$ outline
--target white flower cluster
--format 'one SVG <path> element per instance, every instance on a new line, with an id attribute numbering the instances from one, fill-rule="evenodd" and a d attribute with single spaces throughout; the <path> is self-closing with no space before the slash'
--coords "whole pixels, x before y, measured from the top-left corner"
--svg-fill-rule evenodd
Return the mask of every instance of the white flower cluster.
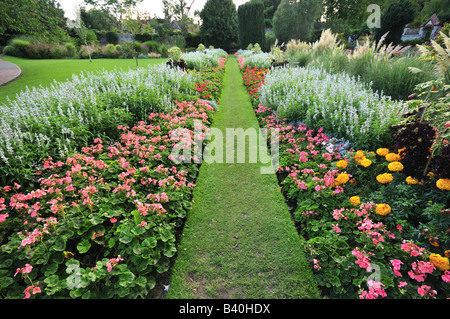
<path id="1" fill-rule="evenodd" d="M 206 49 L 203 51 L 199 51 L 184 53 L 183 57 L 189 69 L 194 69 L 199 71 L 205 68 L 214 67 L 218 67 L 218 59 L 226 57 L 227 55 L 226 51 L 219 49 Z"/>
<path id="2" fill-rule="evenodd" d="M 266 69 L 271 67 L 272 57 L 270 53 L 257 53 L 255 54 L 249 55 L 245 57 L 244 64 L 245 68 L 249 67 L 254 68 L 252 67 L 262 68 L 266 68 Z"/>
<path id="3" fill-rule="evenodd" d="M 353 142 L 362 143 L 368 143 L 378 136 L 385 134 L 389 126 L 396 123 L 407 109 L 406 103 L 394 101 L 389 97 L 383 95 L 383 93 L 373 92 L 369 86 L 346 74 L 331 74 L 322 69 L 307 67 L 309 68 L 284 68 L 273 70 L 267 74 L 264 85 L 258 91 L 260 103 L 275 110 L 280 116 L 291 121 L 300 120 L 312 127 L 322 127 L 328 132 L 340 138 L 346 138 Z"/>
<path id="4" fill-rule="evenodd" d="M 121 108 L 128 111 L 129 105 L 118 105 L 117 100 L 126 101 L 128 96 L 134 96 L 133 103 L 140 103 L 146 107 L 145 113 L 149 114 L 154 111 L 165 111 L 174 107 L 173 101 L 182 94 L 196 95 L 194 83 L 198 80 L 195 74 L 186 74 L 162 65 L 125 72 L 121 70 L 97 72 L 88 72 L 73 76 L 70 81 L 62 82 L 55 82 L 47 88 L 28 88 L 17 95 L 13 102 L 8 98 L 7 102 L 0 105 L 0 164 L 10 162 L 14 158 L 20 162 L 28 154 L 46 154 L 45 150 L 51 149 L 62 155 L 74 150 L 77 142 L 73 140 L 75 130 L 86 129 L 89 125 L 94 124 L 101 126 L 104 117 L 114 113 L 114 108 Z M 121 124 L 120 118 L 115 119 L 108 118 L 108 121 L 114 120 L 114 123 Z"/>

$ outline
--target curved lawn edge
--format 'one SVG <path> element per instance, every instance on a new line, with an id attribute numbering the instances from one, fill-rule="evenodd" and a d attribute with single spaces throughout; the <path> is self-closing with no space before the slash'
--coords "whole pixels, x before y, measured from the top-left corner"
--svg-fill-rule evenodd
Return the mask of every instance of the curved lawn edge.
<path id="1" fill-rule="evenodd" d="M 237 164 L 223 163 L 202 164 L 193 197 L 194 201 L 192 209 L 188 214 L 178 250 L 178 255 L 172 270 L 172 275 L 167 298 L 187 298 L 191 299 L 222 298 L 257 299 L 320 298 L 319 292 L 305 254 L 303 241 L 298 235 L 283 196 L 280 191 L 275 175 L 261 175 L 260 170 L 263 164 L 258 162 Z M 214 117 L 213 127 L 225 132 L 226 128 L 252 128 L 259 129 L 259 125 L 244 87 L 236 59 L 230 56 L 227 64 L 220 107 Z"/>

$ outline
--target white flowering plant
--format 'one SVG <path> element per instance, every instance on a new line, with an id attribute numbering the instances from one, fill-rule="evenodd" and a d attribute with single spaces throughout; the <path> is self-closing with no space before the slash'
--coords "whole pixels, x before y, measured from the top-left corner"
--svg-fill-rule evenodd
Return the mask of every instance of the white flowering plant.
<path id="1" fill-rule="evenodd" d="M 391 98 L 370 90 L 369 86 L 345 74 L 331 74 L 322 69 L 308 67 L 288 69 L 284 68 L 273 70 L 267 74 L 264 85 L 260 87 L 258 93 L 261 104 L 271 108 L 282 118 L 287 118 L 288 122 L 303 121 L 310 127 L 316 129 L 322 128 L 332 135 L 350 140 L 356 147 L 373 148 L 390 138 L 389 126 L 398 122 L 407 108 L 406 104 L 392 100 Z"/>
<path id="2" fill-rule="evenodd" d="M 34 171 L 39 169 L 44 158 L 50 156 L 56 159 L 75 151 L 86 145 L 96 137 L 112 140 L 118 139 L 117 124 L 129 125 L 145 119 L 151 112 L 169 111 L 173 109 L 175 100 L 194 101 L 197 94 L 195 85 L 200 79 L 199 75 L 192 73 L 187 74 L 164 66 L 156 66 L 127 72 L 119 70 L 96 73 L 83 73 L 73 76 L 71 81 L 53 83 L 49 88 L 29 88 L 17 95 L 16 99 L 0 105 L 1 122 L 0 127 L 0 182 L 4 185 L 14 179 L 19 182 L 30 179 Z"/>

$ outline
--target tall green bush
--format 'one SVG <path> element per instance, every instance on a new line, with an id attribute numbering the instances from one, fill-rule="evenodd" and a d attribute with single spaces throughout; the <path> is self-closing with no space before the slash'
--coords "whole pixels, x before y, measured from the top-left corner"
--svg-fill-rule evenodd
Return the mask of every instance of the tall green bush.
<path id="1" fill-rule="evenodd" d="M 200 13 L 200 18 L 202 19 L 203 23 L 200 29 L 200 35 L 203 43 L 208 46 L 212 45 L 212 46 L 224 49 L 225 51 L 229 51 L 233 47 L 237 45 L 238 39 L 238 20 L 236 6 L 232 0 L 208 0 Z"/>
<path id="2" fill-rule="evenodd" d="M 267 51 L 265 35 L 264 8 L 264 4 L 258 0 L 253 0 L 242 5 L 238 9 L 239 32 L 240 48 L 242 49 L 246 48 L 250 44 L 255 43 L 259 43 L 263 50 Z"/>

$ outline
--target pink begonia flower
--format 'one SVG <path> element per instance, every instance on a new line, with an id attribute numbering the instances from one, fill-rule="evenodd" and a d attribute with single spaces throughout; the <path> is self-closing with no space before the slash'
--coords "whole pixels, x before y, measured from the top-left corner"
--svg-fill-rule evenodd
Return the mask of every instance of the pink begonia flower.
<path id="1" fill-rule="evenodd" d="M 108 272 L 111 272 L 113 267 L 115 267 L 119 262 L 124 260 L 121 256 L 119 254 L 117 258 L 111 258 L 106 264 Z"/>
<path id="2" fill-rule="evenodd" d="M 423 297 L 426 296 L 434 298 L 437 293 L 437 291 L 436 290 L 432 290 L 430 286 L 425 285 L 421 285 L 423 286 L 418 287 L 418 294 Z"/>
<path id="3" fill-rule="evenodd" d="M 394 260 L 390 260 L 391 263 L 393 267 L 393 272 L 394 270 L 395 275 L 400 276 L 402 276 L 403 275 L 399 272 L 401 265 L 404 263 L 402 262 L 401 261 L 397 259 L 392 259 Z"/>
<path id="4" fill-rule="evenodd" d="M 408 285 L 408 283 L 404 281 L 401 281 L 398 286 L 400 288 L 401 288 Z"/>
<path id="5" fill-rule="evenodd" d="M 450 283 L 450 271 L 445 271 L 444 275 L 441 276 L 443 281 L 449 283 Z"/>
<path id="6" fill-rule="evenodd" d="M 0 223 L 5 221 L 9 215 L 7 214 L 0 214 Z"/>
<path id="7" fill-rule="evenodd" d="M 335 233 L 340 233 L 341 231 L 341 230 L 338 225 L 339 224 L 332 224 L 333 229 L 337 232 Z"/>
<path id="8" fill-rule="evenodd" d="M 31 272 L 33 268 L 30 264 L 26 264 L 23 268 L 17 268 L 16 272 L 14 276 L 14 277 L 19 273 L 20 273 L 24 274 L 29 273 Z"/>

